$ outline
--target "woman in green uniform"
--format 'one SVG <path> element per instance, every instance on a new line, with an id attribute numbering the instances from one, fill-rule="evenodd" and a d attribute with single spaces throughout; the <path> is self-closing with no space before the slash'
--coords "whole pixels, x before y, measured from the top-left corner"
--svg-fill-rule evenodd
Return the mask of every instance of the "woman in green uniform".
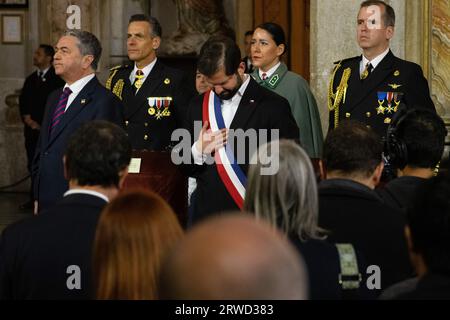
<path id="1" fill-rule="evenodd" d="M 300 142 L 311 158 L 318 158 L 321 154 L 323 141 L 323 137 L 321 123 L 316 101 L 312 93 L 306 80 L 299 75 L 288 70 L 287 66 L 279 60 L 286 50 L 285 35 L 283 29 L 278 25 L 274 23 L 263 23 L 256 28 L 253 34 L 251 49 L 251 53 L 253 64 L 255 68 L 251 75 L 259 84 L 275 92 L 288 100 L 294 117 L 300 129 Z"/>

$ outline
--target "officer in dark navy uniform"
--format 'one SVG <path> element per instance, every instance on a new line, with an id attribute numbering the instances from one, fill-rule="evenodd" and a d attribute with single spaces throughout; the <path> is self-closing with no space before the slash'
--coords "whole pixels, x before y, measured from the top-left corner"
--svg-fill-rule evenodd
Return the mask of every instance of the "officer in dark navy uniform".
<path id="1" fill-rule="evenodd" d="M 358 15 L 357 40 L 363 52 L 362 56 L 346 59 L 336 63 L 329 88 L 328 99 L 328 106 L 330 113 L 329 129 L 336 128 L 343 119 L 353 119 L 362 122 L 371 127 L 381 136 L 385 135 L 388 126 L 391 122 L 393 117 L 398 110 L 400 103 L 404 103 L 408 106 L 419 105 L 436 110 L 430 96 L 428 84 L 419 65 L 395 57 L 389 48 L 389 43 L 394 34 L 395 16 L 393 8 L 382 1 L 373 0 L 363 2 Z"/>
<path id="2" fill-rule="evenodd" d="M 105 86 L 121 99 L 125 106 L 125 127 L 134 150 L 154 150 L 158 151 L 167 150 L 175 143 L 171 143 L 171 134 L 176 129 L 182 127 L 183 122 L 190 97 L 190 91 L 188 87 L 188 82 L 182 72 L 166 66 L 157 59 L 156 52 L 160 45 L 162 32 L 161 27 L 157 19 L 143 15 L 133 15 L 130 20 L 128 30 L 127 50 L 129 58 L 135 64 L 114 67 Z"/>

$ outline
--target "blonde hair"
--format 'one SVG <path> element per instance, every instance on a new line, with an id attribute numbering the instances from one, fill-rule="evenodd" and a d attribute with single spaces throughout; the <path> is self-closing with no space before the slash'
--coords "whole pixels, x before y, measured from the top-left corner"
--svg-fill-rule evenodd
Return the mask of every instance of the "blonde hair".
<path id="1" fill-rule="evenodd" d="M 182 236 L 183 232 L 175 214 L 167 203 L 157 195 L 148 191 L 133 191 L 122 194 L 115 199 L 103 210 L 98 223 L 94 245 L 93 260 L 94 281 L 96 285 L 96 299 L 121 299 L 144 300 L 157 299 L 159 273 L 163 258 Z"/>
<path id="2" fill-rule="evenodd" d="M 314 239 L 324 239 L 325 230 L 318 227 L 318 193 L 316 179 L 310 159 L 304 150 L 293 141 L 286 140 L 272 142 L 261 146 L 252 158 L 248 176 L 248 183 L 245 200 L 244 210 L 254 213 L 257 218 L 268 221 L 272 226 L 280 228 L 287 235 L 297 235 L 301 240 Z M 260 170 L 264 167 L 259 160 L 264 155 L 268 155 L 273 159 L 278 156 L 279 164 L 279 169 L 277 173 L 272 175 L 262 175 Z M 274 145 L 279 143 L 279 149 Z"/>

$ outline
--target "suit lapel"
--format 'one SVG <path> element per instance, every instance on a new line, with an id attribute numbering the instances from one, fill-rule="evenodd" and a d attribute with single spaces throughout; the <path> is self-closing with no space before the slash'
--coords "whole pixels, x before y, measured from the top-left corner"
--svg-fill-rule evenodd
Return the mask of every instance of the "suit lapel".
<path id="1" fill-rule="evenodd" d="M 58 89 L 53 97 L 52 101 L 48 101 L 47 106 L 48 107 L 46 111 L 47 115 L 45 116 L 44 117 L 44 123 L 42 124 L 41 135 L 42 133 L 42 138 L 44 142 L 49 142 L 49 131 L 50 125 L 54 111 L 57 106 L 59 101 L 59 97 L 60 97 L 63 91 L 63 88 L 59 88 L 61 89 Z"/>
<path id="2" fill-rule="evenodd" d="M 147 107 L 147 98 L 152 96 L 153 92 L 159 87 L 161 83 L 162 71 L 163 67 L 161 63 L 160 63 L 158 59 L 155 65 L 136 95 L 132 92 L 131 93 L 134 99 L 134 103 L 130 105 L 126 108 L 125 115 L 126 118 L 130 118 L 143 106 Z M 132 89 L 131 86 L 130 84 L 130 89 Z"/>
<path id="3" fill-rule="evenodd" d="M 256 90 L 259 86 L 254 79 L 250 77 L 250 81 L 243 95 L 235 115 L 230 126 L 230 129 L 244 129 L 249 119 L 255 110 L 256 110 L 258 101 L 257 90 Z"/>
<path id="4" fill-rule="evenodd" d="M 129 78 L 132 71 L 132 69 L 126 76 L 124 80 L 123 94 L 122 101 L 126 102 L 130 102 L 131 103 L 126 103 L 127 108 L 125 108 L 125 112 L 127 113 L 128 108 L 134 105 L 135 105 L 135 100 L 134 102 L 135 97 L 131 82 L 130 82 Z"/>
<path id="5" fill-rule="evenodd" d="M 354 87 L 357 88 L 354 97 L 351 101 L 349 111 L 353 110 L 356 106 L 368 96 L 376 88 L 387 78 L 392 71 L 392 65 L 394 56 L 390 50 L 389 52 L 383 60 L 379 64 L 374 70 L 370 76 L 363 82 L 359 80 L 359 86 Z M 359 77 L 359 63 L 357 76 Z"/>
<path id="6" fill-rule="evenodd" d="M 92 101 L 91 97 L 93 92 L 99 83 L 95 76 L 91 81 L 89 81 L 77 96 L 73 102 L 72 102 L 62 118 L 58 126 L 56 126 L 55 131 L 52 135 L 51 140 L 48 142 L 50 143 L 57 138 L 64 129 L 72 120 L 74 118 Z"/>
<path id="7" fill-rule="evenodd" d="M 56 76 L 55 72 L 53 67 L 50 67 L 50 68 L 44 76 L 44 77 L 46 80 L 46 81 L 50 80 Z"/>
<path id="8" fill-rule="evenodd" d="M 348 82 L 348 91 L 346 95 L 346 99 L 348 100 L 347 104 L 351 109 L 355 104 L 355 99 L 359 99 L 359 97 L 358 97 L 363 89 L 362 83 L 360 79 L 360 62 L 362 58 L 361 56 L 361 59 L 356 59 L 352 61 L 350 67 L 351 71 L 350 78 Z M 335 84 L 339 86 L 339 83 Z"/>

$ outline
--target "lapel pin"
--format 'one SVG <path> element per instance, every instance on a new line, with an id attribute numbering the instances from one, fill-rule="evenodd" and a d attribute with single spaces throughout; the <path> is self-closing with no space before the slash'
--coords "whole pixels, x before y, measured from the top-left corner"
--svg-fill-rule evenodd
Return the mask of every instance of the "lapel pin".
<path id="1" fill-rule="evenodd" d="M 164 83 L 167 85 L 171 83 L 169 82 L 171 82 L 169 78 L 166 78 L 164 81 Z"/>
<path id="2" fill-rule="evenodd" d="M 83 105 L 86 103 L 86 99 L 82 99 L 81 102 L 82 106 Z"/>
<path id="3" fill-rule="evenodd" d="M 400 71 L 398 70 L 397 69 L 394 73 L 394 76 L 397 77 L 400 75 Z"/>
<path id="4" fill-rule="evenodd" d="M 250 103 L 254 103 L 255 102 L 252 98 L 252 100 L 250 100 Z"/>

